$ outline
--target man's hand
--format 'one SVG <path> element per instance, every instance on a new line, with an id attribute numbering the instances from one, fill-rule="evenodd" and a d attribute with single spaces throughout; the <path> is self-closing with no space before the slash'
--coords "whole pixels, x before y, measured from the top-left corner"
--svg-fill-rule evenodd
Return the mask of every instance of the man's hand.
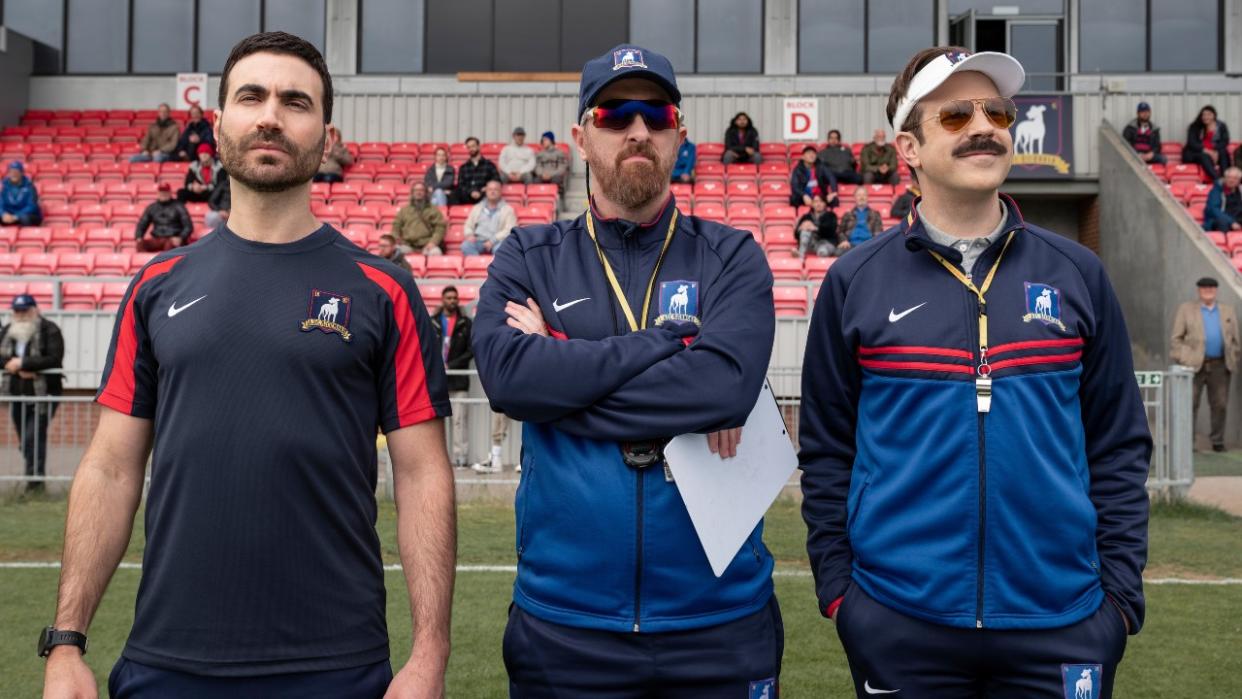
<path id="1" fill-rule="evenodd" d="M 43 699 L 97 699 L 98 695 L 97 683 L 93 673 L 83 660 L 82 653 L 75 646 L 56 646 L 46 660 Z"/>
<path id="2" fill-rule="evenodd" d="M 746 146 L 745 151 L 748 155 L 752 155 L 755 153 L 755 149 L 752 147 L 747 147 Z"/>
<path id="3" fill-rule="evenodd" d="M 1236 222 L 1235 222 L 1231 224 L 1230 229 L 1231 231 L 1235 231 L 1242 230 L 1242 224 L 1240 224 Z"/>
<path id="4" fill-rule="evenodd" d="M 506 302 L 505 312 L 510 316 L 507 321 L 508 326 L 521 330 L 525 334 L 535 334 L 547 337 L 549 334 L 540 308 L 532 298 L 528 298 L 526 307 L 512 301 Z"/>
<path id="5" fill-rule="evenodd" d="M 738 427 L 724 430 L 708 434 L 707 439 L 708 448 L 712 453 L 717 454 L 722 458 L 733 458 L 737 453 L 737 449 L 741 441 L 742 428 Z"/>
<path id="6" fill-rule="evenodd" d="M 1154 152 L 1146 152 L 1141 154 L 1140 154 L 1142 159 L 1145 161 L 1151 161 L 1154 156 Z"/>
<path id="7" fill-rule="evenodd" d="M 470 197 L 477 200 L 482 196 L 482 192 L 478 190 L 474 190 L 470 192 Z"/>
<path id="8" fill-rule="evenodd" d="M 485 241 L 482 245 L 483 250 L 490 253 L 493 249 L 493 241 Z"/>
<path id="9" fill-rule="evenodd" d="M 16 222 L 16 216 L 8 213 L 0 214 L 0 219 L 3 223 L 10 224 Z"/>
<path id="10" fill-rule="evenodd" d="M 442 699 L 445 695 L 445 661 L 432 658 L 421 659 L 416 651 L 407 663 L 394 677 L 383 699 Z"/>
<path id="11" fill-rule="evenodd" d="M 680 177 L 680 181 L 684 183 L 689 183 L 691 182 L 691 178 L 690 174 L 682 174 Z"/>
<path id="12" fill-rule="evenodd" d="M 847 240 L 840 242 L 837 246 L 837 250 L 847 250 L 851 248 L 851 243 Z"/>
<path id="13" fill-rule="evenodd" d="M 12 374 L 16 374 L 21 369 L 22 363 L 22 359 L 18 357 L 12 357 L 6 362 L 4 367 L 5 371 Z"/>
<path id="14" fill-rule="evenodd" d="M 1205 153 L 1207 153 L 1213 162 L 1217 162 L 1219 157 L 1217 151 L 1213 149 L 1205 149 Z"/>

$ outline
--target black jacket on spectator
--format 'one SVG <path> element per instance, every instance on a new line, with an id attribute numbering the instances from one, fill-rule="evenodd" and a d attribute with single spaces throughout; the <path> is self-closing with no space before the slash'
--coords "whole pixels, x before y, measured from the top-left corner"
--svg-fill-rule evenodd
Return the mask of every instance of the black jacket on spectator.
<path id="1" fill-rule="evenodd" d="M 452 192 L 454 187 L 455 169 L 451 164 L 447 164 L 443 176 L 438 180 L 436 179 L 435 166 L 433 163 L 424 174 L 424 183 L 428 192 L 428 197 L 437 188 L 442 190 L 447 194 Z"/>
<path id="2" fill-rule="evenodd" d="M 803 200 L 804 192 L 810 178 L 810 172 L 805 163 L 799 161 L 792 171 L 791 176 L 791 184 L 790 205 L 799 206 L 804 204 Z M 835 176 L 829 168 L 817 162 L 815 167 L 816 171 L 815 176 L 818 184 L 818 188 L 827 201 L 829 192 L 837 192 L 837 181 Z M 829 206 L 835 206 L 836 202 L 832 201 Z"/>
<path id="3" fill-rule="evenodd" d="M 835 245 L 840 242 L 838 238 L 838 218 L 834 211 L 826 209 L 816 222 L 815 211 L 809 211 L 798 220 L 795 230 L 800 232 L 804 222 L 809 221 L 816 224 L 817 230 L 814 240 L 816 243 L 825 241 Z"/>
<path id="4" fill-rule="evenodd" d="M 457 319 L 455 323 L 450 341 L 446 369 L 453 370 L 467 370 L 474 355 L 471 346 L 471 336 L 472 322 L 459 305 Z M 462 375 L 449 375 L 447 378 L 449 391 L 469 391 L 469 377 Z M 434 312 L 431 317 L 432 324 L 435 330 L 439 348 L 443 346 L 443 329 L 441 321 L 442 307 Z"/>
<path id="5" fill-rule="evenodd" d="M 1145 131 L 1140 129 L 1138 118 L 1130 121 L 1123 130 L 1123 137 L 1137 153 L 1152 152 L 1161 153 L 1161 143 L 1160 128 L 1152 122 L 1147 122 Z"/>
<path id="6" fill-rule="evenodd" d="M 481 155 L 478 163 L 468 160 L 461 164 L 459 168 L 457 182 L 457 198 L 459 203 L 473 203 L 478 200 L 470 199 L 470 191 L 482 191 L 488 181 L 501 179 L 495 164 Z"/>
<path id="7" fill-rule="evenodd" d="M 135 233 L 135 239 L 141 239 L 147 231 L 148 227 L 153 227 L 151 231 L 152 236 L 157 238 L 178 237 L 183 244 L 188 241 L 193 229 L 191 219 L 184 204 L 174 199 L 165 202 L 155 201 L 147 207 L 139 221 Z"/>
<path id="8" fill-rule="evenodd" d="M 890 216 L 894 218 L 905 218 L 910 212 L 916 195 L 911 190 L 906 190 L 893 202 L 890 208 Z"/>
<path id="9" fill-rule="evenodd" d="M 1199 157 L 1204 154 L 1203 141 L 1205 133 L 1205 126 L 1197 121 L 1188 128 L 1186 140 L 1183 148 L 1182 161 L 1187 162 L 1198 162 Z M 1215 124 L 1216 128 L 1213 140 L 1215 148 L 1219 155 L 1218 168 L 1221 172 L 1230 166 L 1231 162 L 1228 147 L 1230 140 L 1228 128 L 1224 122 L 1219 120 Z"/>
<path id="10" fill-rule="evenodd" d="M 850 147 L 843 145 L 827 146 L 818 152 L 817 161 L 826 166 L 835 174 L 856 171 L 856 161 Z"/>
<path id="11" fill-rule="evenodd" d="M 180 136 L 174 149 L 174 154 L 180 160 L 196 160 L 198 145 L 202 143 L 210 144 L 214 150 L 216 146 L 211 125 L 204 118 L 195 123 L 187 123 Z M 200 138 L 199 144 L 191 144 L 188 137 L 192 133 L 196 133 Z M 184 156 L 178 155 L 184 152 Z"/>
<path id="12" fill-rule="evenodd" d="M 219 210 L 231 211 L 231 180 L 223 170 L 217 172 L 216 180 L 207 202 L 210 209 L 214 211 L 221 211 Z"/>
<path id="13" fill-rule="evenodd" d="M 36 373 L 36 378 L 29 379 L 4 372 L 3 377 L 4 392 L 8 395 L 62 395 L 62 376 L 57 373 L 37 373 L 53 369 L 62 368 L 65 348 L 62 332 L 55 323 L 41 316 L 38 322 L 38 328 L 27 345 L 22 360 L 22 371 Z M 5 326 L 0 332 L 0 365 L 17 355 L 15 339 L 9 336 L 9 326 Z"/>
<path id="14" fill-rule="evenodd" d="M 760 146 L 759 135 L 753 124 L 742 130 L 731 124 L 725 133 L 724 142 L 726 151 L 733 151 L 744 161 L 753 157 L 745 151 L 747 147 L 753 148 L 757 156 Z"/>

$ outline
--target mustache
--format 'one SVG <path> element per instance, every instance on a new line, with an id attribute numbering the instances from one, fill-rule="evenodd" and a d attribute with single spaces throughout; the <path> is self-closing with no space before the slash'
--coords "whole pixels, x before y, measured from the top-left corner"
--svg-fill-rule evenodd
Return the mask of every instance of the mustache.
<path id="1" fill-rule="evenodd" d="M 952 153 L 953 157 L 959 157 L 978 153 L 982 153 L 1000 155 L 1004 155 L 1008 153 L 1007 148 L 989 136 L 976 137 L 954 149 Z"/>
<path id="2" fill-rule="evenodd" d="M 659 156 L 653 145 L 649 142 L 643 142 L 628 146 L 621 151 L 614 160 L 618 171 L 626 159 L 637 155 L 647 158 L 654 165 L 658 165 L 660 161 Z"/>
<path id="3" fill-rule="evenodd" d="M 242 138 L 239 144 L 239 148 L 244 151 L 248 150 L 257 144 L 275 146 L 288 153 L 292 153 L 296 152 L 291 142 L 279 132 L 273 131 L 259 131 Z"/>

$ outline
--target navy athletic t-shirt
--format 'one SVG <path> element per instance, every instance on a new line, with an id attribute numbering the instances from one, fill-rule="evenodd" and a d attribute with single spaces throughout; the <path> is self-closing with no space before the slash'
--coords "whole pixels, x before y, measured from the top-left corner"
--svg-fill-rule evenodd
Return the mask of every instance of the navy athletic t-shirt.
<path id="1" fill-rule="evenodd" d="M 387 432 L 450 414 L 445 375 L 434 330 L 411 275 L 355 246 L 327 224 L 312 234 L 288 245 L 246 241 L 223 226 L 197 244 L 158 255 L 132 282 L 119 313 L 97 402 L 118 411 L 154 421 L 154 450 L 146 512 L 146 546 L 134 624 L 123 655 L 137 662 L 190 673 L 239 676 L 340 669 L 388 659 L 384 579 L 376 530 L 377 427 Z"/>

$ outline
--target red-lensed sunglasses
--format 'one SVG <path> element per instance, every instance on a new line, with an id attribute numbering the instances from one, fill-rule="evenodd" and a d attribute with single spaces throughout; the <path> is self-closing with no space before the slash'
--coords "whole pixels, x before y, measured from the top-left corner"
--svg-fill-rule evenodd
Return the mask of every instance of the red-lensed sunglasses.
<path id="1" fill-rule="evenodd" d="M 681 123 L 682 114 L 675 105 L 665 101 L 655 100 L 610 100 L 588 110 L 583 114 L 583 123 L 592 118 L 595 127 L 612 130 L 627 130 L 636 116 L 641 116 L 649 130 L 657 131 L 678 128 Z"/>

